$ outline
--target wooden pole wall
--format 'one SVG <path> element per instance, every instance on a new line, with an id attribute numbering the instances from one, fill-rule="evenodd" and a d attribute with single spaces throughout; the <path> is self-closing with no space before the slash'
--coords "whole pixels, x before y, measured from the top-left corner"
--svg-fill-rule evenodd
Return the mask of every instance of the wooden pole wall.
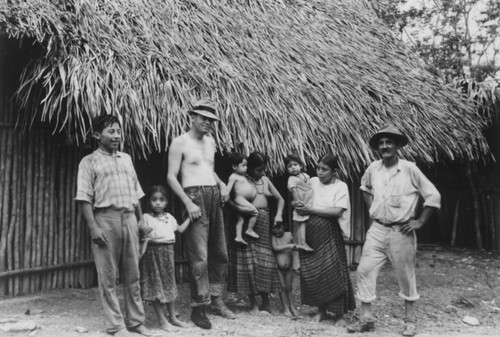
<path id="1" fill-rule="evenodd" d="M 74 198 L 76 190 L 76 175 L 80 152 L 75 146 L 67 145 L 64 135 L 52 135 L 50 128 L 43 124 L 35 125 L 31 131 L 24 135 L 19 135 L 15 128 L 16 118 L 19 113 L 12 98 L 23 66 L 27 63 L 28 54 L 21 50 L 17 41 L 7 39 L 5 33 L 0 33 L 0 275 L 7 274 L 0 278 L 0 297 L 18 295 L 52 288 L 73 287 L 88 287 L 95 284 L 94 265 L 76 263 L 92 259 L 87 227 L 80 219 Z M 7 275 L 13 271 L 29 271 L 25 273 L 16 273 L 12 276 Z"/>

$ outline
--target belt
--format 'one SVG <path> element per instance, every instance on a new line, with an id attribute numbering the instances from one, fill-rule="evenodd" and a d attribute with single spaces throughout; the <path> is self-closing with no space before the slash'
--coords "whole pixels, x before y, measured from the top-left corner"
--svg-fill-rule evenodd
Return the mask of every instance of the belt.
<path id="1" fill-rule="evenodd" d="M 94 212 L 118 214 L 131 213 L 135 213 L 135 209 L 119 208 L 109 207 L 99 208 L 95 207 L 97 208 L 94 208 Z"/>
<path id="2" fill-rule="evenodd" d="M 386 227 L 391 227 L 399 225 L 403 225 L 407 224 L 410 220 L 409 220 L 402 222 L 398 222 L 386 223 L 375 220 L 377 222 L 382 225 Z"/>

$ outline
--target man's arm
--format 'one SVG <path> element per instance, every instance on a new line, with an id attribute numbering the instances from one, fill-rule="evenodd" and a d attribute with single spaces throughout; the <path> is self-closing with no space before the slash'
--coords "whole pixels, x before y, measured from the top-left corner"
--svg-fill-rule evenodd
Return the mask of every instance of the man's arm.
<path id="1" fill-rule="evenodd" d="M 221 202 L 225 203 L 226 202 L 228 201 L 229 197 L 229 191 L 226 185 L 218 176 L 214 171 L 214 177 L 219 188 L 221 196 Z"/>
<path id="2" fill-rule="evenodd" d="M 360 189 L 362 192 L 363 199 L 368 209 L 370 209 L 373 201 L 373 194 L 371 176 L 371 171 L 372 165 L 370 165 L 365 172 L 361 179 Z"/>
<path id="3" fill-rule="evenodd" d="M 371 206 L 373 201 L 373 195 L 370 193 L 364 190 L 362 190 L 362 195 L 365 203 L 368 208 L 369 210 Z"/>
<path id="4" fill-rule="evenodd" d="M 410 171 L 410 175 L 412 183 L 419 191 L 424 200 L 424 207 L 420 216 L 418 219 L 412 219 L 406 224 L 401 227 L 401 232 L 405 234 L 409 233 L 422 227 L 428 220 L 433 213 L 440 208 L 441 198 L 440 193 L 428 178 L 422 173 L 418 167 L 413 166 Z"/>
<path id="5" fill-rule="evenodd" d="M 402 226 L 401 227 L 401 232 L 404 234 L 412 233 L 411 232 L 421 228 L 427 221 L 430 217 L 438 208 L 433 207 L 429 206 L 425 206 L 419 218 L 417 219 L 412 219 L 406 224 Z"/>
<path id="6" fill-rule="evenodd" d="M 138 201 L 135 207 L 135 213 L 137 220 L 138 223 L 143 222 L 143 215 L 142 208 L 140 202 L 141 201 Z"/>
<path id="7" fill-rule="evenodd" d="M 92 205 L 85 201 L 78 201 L 80 206 L 82 210 L 82 214 L 89 228 L 90 233 L 92 242 L 102 247 L 106 246 L 108 242 L 107 238 L 102 230 L 98 225 L 95 219 L 93 212 Z"/>
<path id="8" fill-rule="evenodd" d="M 194 220 L 201 217 L 201 210 L 198 206 L 194 204 L 184 191 L 177 177 L 181 166 L 182 160 L 182 147 L 181 140 L 177 138 L 173 140 L 169 150 L 168 161 L 168 165 L 167 180 L 168 184 L 172 190 L 180 199 L 185 206 L 191 220 Z"/>

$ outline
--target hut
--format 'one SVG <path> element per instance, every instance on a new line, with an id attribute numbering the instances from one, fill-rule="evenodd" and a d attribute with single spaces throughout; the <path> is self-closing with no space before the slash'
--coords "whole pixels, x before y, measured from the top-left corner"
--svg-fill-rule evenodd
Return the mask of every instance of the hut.
<path id="1" fill-rule="evenodd" d="M 124 148 L 136 158 L 141 184 L 165 181 L 165 156 L 170 140 L 187 129 L 186 111 L 190 103 L 202 96 L 209 96 L 218 102 L 221 121 L 213 133 L 221 155 L 236 148 L 247 152 L 257 150 L 267 153 L 271 161 L 270 174 L 283 173 L 283 155 L 293 152 L 300 154 L 310 165 L 326 152 L 338 153 L 343 173 L 353 186 L 353 207 L 361 209 L 361 197 L 355 193 L 358 176 L 375 156 L 366 143 L 369 136 L 384 123 L 391 122 L 407 133 L 411 141 L 402 155 L 425 166 L 460 161 L 485 161 L 489 156 L 488 145 L 481 131 L 487 122 L 458 90 L 445 85 L 427 70 L 378 19 L 367 0 L 336 1 L 152 0 L 12 0 L 0 2 L 0 172 L 2 201 L 0 205 L 0 296 L 13 295 L 56 287 L 87 287 L 94 281 L 87 229 L 73 202 L 76 168 L 80 158 L 90 150 L 87 140 L 91 118 L 104 112 L 120 116 L 126 137 Z M 362 242 L 367 224 L 365 211 L 353 212 L 353 224 L 357 229 L 353 244 Z M 180 244 L 177 256 L 179 279 L 186 268 Z"/>

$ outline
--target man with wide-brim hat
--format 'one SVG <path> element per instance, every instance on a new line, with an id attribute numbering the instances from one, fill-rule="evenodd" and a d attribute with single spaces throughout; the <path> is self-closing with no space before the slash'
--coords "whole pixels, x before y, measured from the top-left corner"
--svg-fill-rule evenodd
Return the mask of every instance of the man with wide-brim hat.
<path id="1" fill-rule="evenodd" d="M 184 234 L 190 267 L 191 304 L 192 308 L 191 318 L 195 325 L 205 329 L 210 329 L 212 325 L 206 314 L 206 308 L 210 305 L 213 312 L 231 320 L 236 317 L 225 305 L 222 300 L 227 274 L 228 259 L 224 225 L 222 214 L 221 203 L 226 202 L 229 197 L 227 188 L 214 171 L 214 158 L 216 150 L 215 140 L 210 136 L 213 123 L 219 120 L 216 114 L 215 104 L 211 99 L 204 98 L 197 101 L 188 112 L 191 118 L 191 126 L 189 131 L 174 139 L 169 149 L 167 181 L 172 190 L 179 198 L 185 206 L 186 214 L 192 222 Z"/>
<path id="2" fill-rule="evenodd" d="M 417 291 L 415 274 L 416 254 L 416 238 L 415 231 L 423 226 L 434 211 L 440 208 L 440 195 L 435 187 L 418 168 L 414 163 L 399 158 L 397 151 L 408 143 L 408 137 L 393 125 L 386 125 L 370 138 L 369 145 L 380 154 L 381 159 L 374 162 L 368 167 L 361 180 L 361 188 L 364 199 L 368 207 L 372 224 L 366 235 L 366 239 L 357 273 L 358 277 L 356 297 L 361 301 L 362 309 L 360 320 L 354 324 L 348 327 L 348 332 L 365 332 L 375 330 L 375 321 L 371 304 L 376 298 L 376 281 L 378 273 L 386 261 L 390 260 L 395 270 L 400 288 L 399 295 L 405 300 L 404 336 L 414 336 L 416 332 L 416 318 L 414 308 L 414 303 L 420 296 Z M 416 213 L 416 207 L 420 197 L 424 199 L 423 210 L 418 216 Z"/>
<path id="3" fill-rule="evenodd" d="M 213 121 L 220 121 L 219 117 L 217 117 L 216 112 L 215 105 L 213 101 L 207 98 L 203 98 L 194 103 L 194 104 L 192 109 L 187 112 L 190 114 L 197 114 L 201 116 L 203 116 Z"/>

